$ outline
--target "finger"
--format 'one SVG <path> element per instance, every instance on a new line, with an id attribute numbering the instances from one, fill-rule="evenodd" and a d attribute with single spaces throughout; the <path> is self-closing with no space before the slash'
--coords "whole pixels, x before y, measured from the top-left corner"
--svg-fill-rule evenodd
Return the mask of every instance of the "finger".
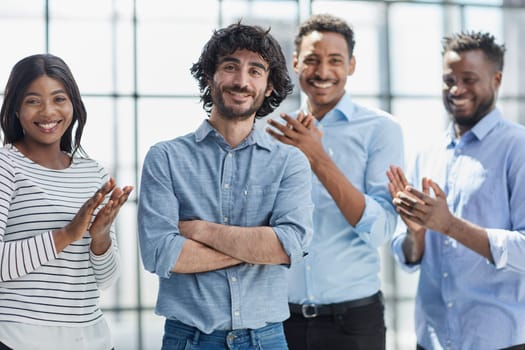
<path id="1" fill-rule="evenodd" d="M 297 116 L 296 120 L 300 123 L 302 124 L 303 122 L 306 118 L 306 116 L 304 112 L 302 111 L 300 111 Z"/>
<path id="2" fill-rule="evenodd" d="M 398 192 L 399 191 L 403 191 L 405 186 L 395 167 L 391 166 L 387 172 L 387 178 L 388 176 L 390 182 L 394 185 Z"/>
<path id="3" fill-rule="evenodd" d="M 389 180 L 389 188 L 392 196 L 394 197 L 397 192 L 403 190 L 402 185 L 401 187 L 394 173 L 389 169 L 390 170 L 387 170 L 386 174 Z"/>
<path id="4" fill-rule="evenodd" d="M 120 188 L 116 187 L 117 188 L 114 188 L 111 194 L 111 195 L 110 199 L 115 201 L 116 200 L 117 200 L 122 196 L 124 192 Z"/>
<path id="5" fill-rule="evenodd" d="M 290 131 L 289 124 L 283 124 L 272 119 L 268 119 L 267 122 L 270 125 L 275 129 L 276 129 L 282 133 L 283 135 L 287 135 L 285 134 Z"/>
<path id="6" fill-rule="evenodd" d="M 405 191 L 406 191 L 412 195 L 413 195 L 423 203 L 426 204 L 430 204 L 432 200 L 432 198 L 428 195 L 423 192 L 420 191 L 411 186 L 406 186 Z"/>
<path id="7" fill-rule="evenodd" d="M 130 193 L 124 193 L 123 195 L 119 197 L 117 203 L 117 207 L 120 209 L 124 203 L 128 200 L 129 196 Z"/>
<path id="8" fill-rule="evenodd" d="M 312 124 L 313 124 L 314 118 L 312 114 L 308 114 L 302 111 L 300 112 L 301 118 L 301 124 L 307 129 L 309 129 Z M 298 119 L 299 121 L 299 118 Z"/>
<path id="9" fill-rule="evenodd" d="M 110 193 L 114 189 L 116 182 L 115 184 L 115 179 L 111 177 L 107 182 L 102 185 L 92 197 L 91 199 L 92 201 L 91 205 L 95 208 L 99 206 L 103 202 L 106 195 Z"/>
<path id="10" fill-rule="evenodd" d="M 388 186 L 389 191 L 392 198 L 395 198 L 397 192 L 398 192 L 396 187 L 391 183 L 389 183 Z"/>
<path id="11" fill-rule="evenodd" d="M 402 218 L 404 220 L 408 220 L 416 222 L 419 222 L 419 220 L 417 216 L 415 216 L 415 214 L 406 209 L 401 207 L 397 207 L 396 209 L 398 213 Z"/>
<path id="12" fill-rule="evenodd" d="M 302 123 L 305 128 L 310 129 L 310 128 L 313 124 L 313 117 L 308 118 L 304 119 Z"/>
<path id="13" fill-rule="evenodd" d="M 111 198 L 114 200 L 114 206 L 113 210 L 120 210 L 120 209 L 125 203 L 128 199 L 131 192 L 133 188 L 129 186 L 119 191 L 119 195 Z"/>
<path id="14" fill-rule="evenodd" d="M 418 201 L 405 199 L 399 197 L 394 199 L 394 203 L 397 207 L 405 210 L 405 211 L 413 214 L 418 208 L 417 207 L 417 202 Z"/>
<path id="15" fill-rule="evenodd" d="M 396 166 L 392 166 L 392 170 L 396 179 L 403 187 L 403 188 L 407 186 L 408 185 L 408 181 L 403 171 L 400 167 Z"/>
<path id="16" fill-rule="evenodd" d="M 414 215 L 411 213 L 403 212 L 402 210 L 398 210 L 398 213 L 402 219 L 406 222 L 408 221 L 419 225 L 424 226 L 423 222 L 419 217 Z"/>
<path id="17" fill-rule="evenodd" d="M 113 177 L 109 177 L 111 178 L 105 183 L 102 186 L 99 190 L 101 193 L 106 194 L 110 193 L 115 186 L 116 186 L 116 182 L 114 178 Z"/>
<path id="18" fill-rule="evenodd" d="M 270 128 L 266 128 L 266 132 L 279 141 L 285 144 L 292 145 L 294 145 L 294 142 L 289 138 L 282 134 L 278 133 L 274 130 Z"/>
<path id="19" fill-rule="evenodd" d="M 415 206 L 418 202 L 418 198 L 410 196 L 406 192 L 400 191 L 398 192 L 397 192 L 396 196 L 399 200 L 400 201 L 411 207 Z"/>
<path id="20" fill-rule="evenodd" d="M 435 182 L 430 179 L 428 179 L 429 185 L 435 193 L 436 197 L 440 197 L 445 198 L 446 196 L 446 195 L 439 186 L 439 185 L 435 183 Z"/>
<path id="21" fill-rule="evenodd" d="M 283 113 L 280 115 L 282 119 L 286 121 L 287 126 L 295 132 L 298 131 L 304 131 L 305 129 L 304 125 L 297 119 L 294 118 L 284 113 Z"/>
<path id="22" fill-rule="evenodd" d="M 92 197 L 87 200 L 80 208 L 77 213 L 77 215 L 81 220 L 85 220 L 90 219 L 96 208 L 103 202 L 104 198 L 104 194 L 99 191 L 101 190 L 98 190 L 98 191 L 94 193 Z"/>
<path id="23" fill-rule="evenodd" d="M 430 190 L 429 179 L 425 177 L 422 180 L 422 188 L 423 192 L 427 195 L 430 195 Z"/>

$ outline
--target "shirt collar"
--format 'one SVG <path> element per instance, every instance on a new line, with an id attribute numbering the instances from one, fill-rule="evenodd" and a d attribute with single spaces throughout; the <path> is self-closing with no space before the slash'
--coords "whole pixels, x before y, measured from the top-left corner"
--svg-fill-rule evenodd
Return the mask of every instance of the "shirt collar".
<path id="1" fill-rule="evenodd" d="M 271 151 L 273 147 L 268 138 L 262 131 L 254 127 L 253 127 L 251 132 L 245 140 L 239 145 L 234 149 L 239 149 L 255 144 L 264 149 Z M 198 144 L 208 137 L 211 136 L 215 137 L 218 142 L 226 144 L 229 147 L 221 134 L 211 125 L 206 118 L 201 124 L 195 132 L 195 139 Z"/>
<path id="2" fill-rule="evenodd" d="M 319 123 L 323 123 L 322 124 L 333 121 L 344 120 L 348 121 L 351 120 L 352 116 L 353 107 L 353 103 L 349 95 L 345 92 L 344 94 L 337 104 L 323 117 Z M 303 110 L 309 111 L 307 105 Z"/>
<path id="3" fill-rule="evenodd" d="M 485 116 L 473 127 L 466 133 L 461 137 L 467 141 L 474 138 L 480 141 L 493 129 L 495 128 L 502 118 L 500 110 L 495 108 Z M 447 134 L 451 145 L 455 144 L 455 132 L 454 123 L 450 123 Z"/>

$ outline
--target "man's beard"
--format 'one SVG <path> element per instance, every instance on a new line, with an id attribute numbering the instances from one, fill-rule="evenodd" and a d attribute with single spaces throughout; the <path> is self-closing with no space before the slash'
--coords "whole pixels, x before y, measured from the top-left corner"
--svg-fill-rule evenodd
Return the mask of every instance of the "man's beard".
<path id="1" fill-rule="evenodd" d="M 459 126 L 470 128 L 477 124 L 481 119 L 489 113 L 492 109 L 495 101 L 496 95 L 492 93 L 492 96 L 481 103 L 475 111 L 469 116 L 455 116 L 452 112 L 447 102 L 447 109 L 456 124 Z"/>
<path id="2" fill-rule="evenodd" d="M 244 110 L 240 110 L 240 108 L 234 108 L 237 106 L 226 106 L 223 94 L 227 92 L 223 92 L 214 82 L 211 87 L 211 93 L 213 105 L 217 110 L 220 115 L 226 119 L 233 120 L 245 120 L 249 118 L 259 110 L 263 103 L 265 98 L 264 94 L 257 96 L 251 91 L 249 89 L 236 86 L 225 88 L 225 90 L 234 92 L 239 93 L 251 93 L 255 95 L 255 99 L 252 105 L 248 108 Z"/>

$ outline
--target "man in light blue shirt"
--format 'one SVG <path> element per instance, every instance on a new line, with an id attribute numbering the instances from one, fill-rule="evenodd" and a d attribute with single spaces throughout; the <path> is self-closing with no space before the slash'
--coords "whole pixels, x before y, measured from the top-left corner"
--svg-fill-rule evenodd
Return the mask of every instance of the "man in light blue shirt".
<path id="1" fill-rule="evenodd" d="M 505 47 L 495 43 L 494 37 L 488 33 L 464 32 L 445 38 L 443 48 L 443 103 L 454 120 L 441 142 L 418 155 L 411 175 L 412 184 L 422 186 L 420 191 L 409 186 L 401 169 L 394 167 L 389 171 L 390 185 L 395 204 L 406 226 L 392 241 L 392 250 L 401 266 L 408 271 L 420 270 L 420 274 L 416 300 L 416 328 L 418 349 L 470 349 L 489 350 L 506 348 L 525 349 L 525 190 L 522 183 L 525 178 L 525 128 L 517 124 L 504 120 L 496 104 L 497 93 L 501 83 Z"/>
<path id="2" fill-rule="evenodd" d="M 380 260 L 378 248 L 389 240 L 395 229 L 396 215 L 388 189 L 388 179 L 385 174 L 390 164 L 403 165 L 403 141 L 401 127 L 388 113 L 356 104 L 345 91 L 347 77 L 353 74 L 355 66 L 354 47 L 354 32 L 342 19 L 329 15 L 314 15 L 300 26 L 295 42 L 296 47 L 293 64 L 303 91 L 307 96 L 306 115 L 301 113 L 295 118 L 283 114 L 284 124 L 271 120 L 268 132 L 281 142 L 296 146 L 308 157 L 312 170 L 312 196 L 314 204 L 314 235 L 304 262 L 291 268 L 289 298 L 292 315 L 284 324 L 285 332 L 290 348 L 299 350 L 310 349 L 354 349 L 372 350 L 385 348 L 384 306 L 380 290 Z"/>
<path id="3" fill-rule="evenodd" d="M 287 349 L 281 321 L 289 317 L 287 299 L 287 276 L 289 268 L 302 259 L 312 235 L 311 186 L 308 161 L 299 150 L 276 142 L 263 132 L 254 128 L 254 119 L 269 114 L 291 91 L 292 87 L 281 48 L 268 30 L 238 23 L 214 32 L 191 71 L 199 83 L 204 108 L 209 116 L 194 133 L 154 145 L 148 152 L 143 167 L 138 213 L 140 247 L 145 269 L 158 275 L 160 281 L 156 312 L 167 318 L 162 349 L 184 349 L 189 343 L 192 349 Z"/>

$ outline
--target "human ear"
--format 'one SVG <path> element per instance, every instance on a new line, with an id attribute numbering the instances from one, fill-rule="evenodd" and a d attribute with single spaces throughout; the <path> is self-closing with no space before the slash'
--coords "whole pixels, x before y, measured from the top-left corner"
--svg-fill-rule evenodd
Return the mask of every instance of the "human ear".
<path id="1" fill-rule="evenodd" d="M 355 71 L 356 64 L 356 60 L 355 56 L 352 56 L 349 61 L 348 74 L 346 75 L 352 75 Z"/>

